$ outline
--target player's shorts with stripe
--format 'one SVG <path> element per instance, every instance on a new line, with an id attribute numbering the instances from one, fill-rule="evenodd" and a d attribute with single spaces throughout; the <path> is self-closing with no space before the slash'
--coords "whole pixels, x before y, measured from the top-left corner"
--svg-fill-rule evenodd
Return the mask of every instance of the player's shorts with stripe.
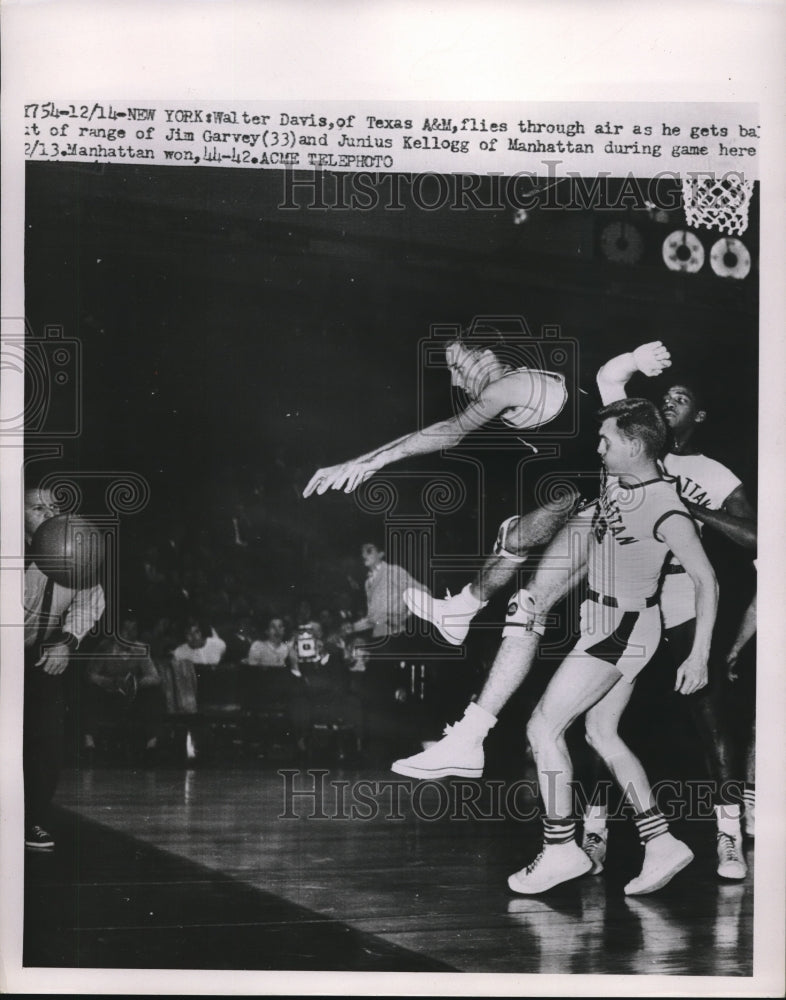
<path id="1" fill-rule="evenodd" d="M 590 595 L 583 603 L 580 610 L 580 636 L 572 652 L 584 652 L 588 655 L 616 667 L 630 684 L 652 658 L 658 647 L 661 635 L 661 619 L 656 595 L 643 607 L 622 608 L 614 598 L 605 598 L 590 591 Z"/>

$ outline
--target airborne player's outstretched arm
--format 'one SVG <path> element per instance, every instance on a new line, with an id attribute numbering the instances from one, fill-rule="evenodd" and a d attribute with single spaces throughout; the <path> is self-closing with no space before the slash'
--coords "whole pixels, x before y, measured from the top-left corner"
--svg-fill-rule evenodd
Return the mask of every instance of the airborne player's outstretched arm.
<path id="1" fill-rule="evenodd" d="M 455 446 L 468 434 L 484 425 L 512 406 L 520 404 L 520 396 L 515 392 L 514 376 L 508 376 L 491 383 L 460 413 L 455 416 L 402 436 L 372 451 L 340 464 L 319 469 L 312 477 L 302 493 L 305 498 L 316 492 L 319 496 L 329 489 L 342 490 L 349 494 L 375 472 L 390 464 L 411 456 L 433 453 Z"/>
<path id="2" fill-rule="evenodd" d="M 637 371 L 649 377 L 655 377 L 671 365 L 671 358 L 668 350 L 660 340 L 641 345 L 633 351 L 614 357 L 600 368 L 596 378 L 602 401 L 606 405 L 626 397 L 626 384 Z"/>

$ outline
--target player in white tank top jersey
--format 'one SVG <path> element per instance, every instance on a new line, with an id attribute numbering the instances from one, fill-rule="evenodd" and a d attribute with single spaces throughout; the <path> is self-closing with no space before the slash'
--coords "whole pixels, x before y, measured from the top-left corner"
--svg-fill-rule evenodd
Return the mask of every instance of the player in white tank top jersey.
<path id="1" fill-rule="evenodd" d="M 717 603 L 717 583 L 695 527 L 671 485 L 661 479 L 656 459 L 665 441 L 665 426 L 653 403 L 639 399 L 624 399 L 602 409 L 599 452 L 611 481 L 590 521 L 587 546 L 588 598 L 583 607 L 580 640 L 557 670 L 529 722 L 527 733 L 534 753 L 544 805 L 544 847 L 534 861 L 508 879 L 511 890 L 534 895 L 592 870 L 592 861 L 575 841 L 576 826 L 573 812 L 572 765 L 564 735 L 580 715 L 585 714 L 586 737 L 611 772 L 635 812 L 634 820 L 645 852 L 641 873 L 624 887 L 627 895 L 657 891 L 692 860 L 692 852 L 668 832 L 668 824 L 656 804 L 643 765 L 619 736 L 619 722 L 631 696 L 635 677 L 656 651 L 660 630 L 656 593 L 661 570 L 669 550 L 678 556 L 696 586 L 697 618 L 693 644 L 678 672 L 677 689 L 689 694 L 704 685 Z"/>
<path id="2" fill-rule="evenodd" d="M 706 525 L 748 550 L 756 550 L 756 519 L 740 479 L 722 464 L 700 453 L 694 446 L 694 436 L 708 416 L 695 389 L 675 382 L 661 400 L 661 411 L 670 433 L 670 447 L 662 461 L 666 475 L 672 478 L 683 502 L 701 528 Z M 714 803 L 717 822 L 718 874 L 725 878 L 740 879 L 745 877 L 747 870 L 743 852 L 740 810 L 743 781 L 737 777 L 742 773 L 726 716 L 723 694 L 727 681 L 724 665 L 713 659 L 709 664 L 708 684 L 688 701 L 688 707 L 705 754 L 714 788 Z M 660 600 L 665 636 L 676 662 L 680 662 L 692 642 L 695 629 L 696 604 L 693 584 L 678 559 L 672 556 L 665 568 Z M 604 401 L 624 398 L 627 383 L 637 370 L 634 353 L 614 358 L 598 372 L 598 384 Z"/>

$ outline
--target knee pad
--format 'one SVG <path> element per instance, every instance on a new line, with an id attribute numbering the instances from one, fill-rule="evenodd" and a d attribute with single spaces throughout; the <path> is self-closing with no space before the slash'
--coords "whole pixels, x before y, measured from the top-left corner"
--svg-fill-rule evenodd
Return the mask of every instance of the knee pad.
<path id="1" fill-rule="evenodd" d="M 518 514 L 505 520 L 500 526 L 493 550 L 494 555 L 501 556 L 512 561 L 520 564 L 525 562 L 527 558 L 527 554 L 521 555 L 515 552 L 510 551 L 507 547 L 508 536 L 514 523 L 519 521 Z"/>
<path id="2" fill-rule="evenodd" d="M 541 636 L 545 633 L 545 624 L 540 616 L 536 615 L 533 599 L 527 590 L 521 589 L 513 597 L 508 605 L 505 623 L 502 634 L 502 638 L 519 636 L 529 633 Z"/>

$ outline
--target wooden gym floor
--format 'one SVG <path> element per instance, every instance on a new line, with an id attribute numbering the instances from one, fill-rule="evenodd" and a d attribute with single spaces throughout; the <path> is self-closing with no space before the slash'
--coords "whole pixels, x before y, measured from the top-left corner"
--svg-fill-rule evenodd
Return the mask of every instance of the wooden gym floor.
<path id="1" fill-rule="evenodd" d="M 716 875 L 712 821 L 677 822 L 673 830 L 693 847 L 697 859 L 659 894 L 626 900 L 622 885 L 639 870 L 640 857 L 629 819 L 616 821 L 610 833 L 610 858 L 605 874 L 573 881 L 537 898 L 516 897 L 507 890 L 506 877 L 532 859 L 540 840 L 540 822 L 520 818 L 531 804 L 525 791 L 505 805 L 501 786 L 484 781 L 475 800 L 468 782 L 419 783 L 393 776 L 386 768 L 324 765 L 322 775 L 271 761 L 217 763 L 198 768 L 75 767 L 64 773 L 57 796 L 57 848 L 52 854 L 26 854 L 24 965 L 37 967 L 617 974 L 743 976 L 752 975 L 753 846 L 746 847 L 750 871 L 744 883 L 722 882 Z"/>

